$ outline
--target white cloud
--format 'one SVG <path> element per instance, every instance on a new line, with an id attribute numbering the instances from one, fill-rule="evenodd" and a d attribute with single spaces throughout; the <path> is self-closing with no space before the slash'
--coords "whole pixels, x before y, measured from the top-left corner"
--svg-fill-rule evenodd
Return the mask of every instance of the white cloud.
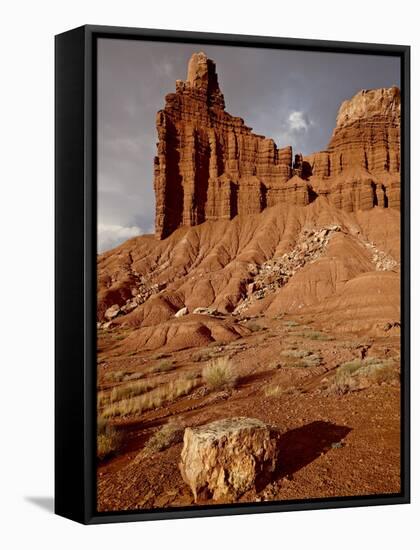
<path id="1" fill-rule="evenodd" d="M 103 224 L 99 223 L 98 226 L 98 251 L 100 253 L 113 248 L 124 242 L 126 240 L 132 237 L 137 236 L 143 233 L 142 229 L 137 226 L 133 226 L 127 227 L 119 225 Z"/>
<path id="2" fill-rule="evenodd" d="M 162 75 L 166 77 L 173 78 L 174 76 L 174 68 L 172 64 L 168 61 L 162 59 L 156 67 L 156 70 L 159 75 Z M 177 77 L 181 79 L 182 75 Z"/>
<path id="3" fill-rule="evenodd" d="M 308 131 L 309 127 L 313 124 L 309 118 L 307 114 L 301 111 L 293 111 L 289 114 L 288 121 L 288 126 L 291 131 L 299 132 L 303 131 L 304 132 Z"/>

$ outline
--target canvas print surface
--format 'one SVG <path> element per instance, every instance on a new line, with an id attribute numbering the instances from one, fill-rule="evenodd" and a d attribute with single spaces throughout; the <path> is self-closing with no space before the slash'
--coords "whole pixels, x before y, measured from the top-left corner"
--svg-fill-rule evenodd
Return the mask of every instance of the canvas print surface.
<path id="1" fill-rule="evenodd" d="M 108 39 L 99 39 L 97 66 L 97 178 L 98 200 L 97 309 L 97 508 L 98 512 L 161 509 L 231 503 L 302 500 L 400 493 L 400 61 L 397 57 Z"/>

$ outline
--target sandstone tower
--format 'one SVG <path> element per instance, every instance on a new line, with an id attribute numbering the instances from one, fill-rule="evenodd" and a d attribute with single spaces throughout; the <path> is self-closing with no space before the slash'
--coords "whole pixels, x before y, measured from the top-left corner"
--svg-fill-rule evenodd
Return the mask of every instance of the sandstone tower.
<path id="1" fill-rule="evenodd" d="M 343 103 L 337 117 L 337 125 L 327 149 L 304 158 L 298 153 L 293 160 L 292 147 L 278 148 L 273 140 L 253 133 L 243 120 L 226 112 L 224 97 L 219 86 L 215 63 L 203 53 L 194 53 L 188 64 L 187 79 L 176 81 L 176 91 L 166 96 L 165 108 L 158 112 L 156 121 L 158 134 L 157 154 L 155 158 L 154 181 L 156 200 L 156 237 L 165 238 L 180 226 L 193 226 L 208 220 L 233 218 L 237 215 L 254 214 L 281 201 L 304 206 L 322 194 L 337 207 L 350 211 L 375 207 L 399 207 L 400 166 L 400 93 L 398 88 L 361 91 L 353 98 Z"/>

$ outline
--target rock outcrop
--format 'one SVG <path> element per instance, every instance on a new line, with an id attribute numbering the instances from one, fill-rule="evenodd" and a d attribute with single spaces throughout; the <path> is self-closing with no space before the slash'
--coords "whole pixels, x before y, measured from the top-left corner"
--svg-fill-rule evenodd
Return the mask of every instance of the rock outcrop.
<path id="1" fill-rule="evenodd" d="M 292 147 L 278 148 L 273 140 L 253 133 L 243 120 L 226 112 L 224 97 L 220 89 L 214 62 L 203 53 L 195 53 L 190 59 L 186 81 L 177 80 L 175 93 L 167 94 L 165 108 L 157 113 L 158 149 L 155 159 L 154 184 L 156 199 L 156 237 L 165 238 L 180 226 L 194 226 L 207 220 L 230 219 L 239 214 L 254 214 L 281 202 L 304 206 L 322 194 L 336 206 L 348 212 L 375 206 L 399 208 L 399 142 L 400 96 L 398 88 L 361 91 L 352 99 L 344 102 L 338 113 L 337 125 L 327 150 L 304 158 L 301 154 L 292 155 Z"/>
<path id="2" fill-rule="evenodd" d="M 400 204 L 400 90 L 396 86 L 388 89 L 362 90 L 351 99 L 343 102 L 337 116 L 337 123 L 327 150 L 311 155 L 304 160 L 308 165 L 311 185 L 316 195 L 325 195 L 334 206 L 348 211 L 365 210 L 375 206 L 399 208 Z"/>
<path id="3" fill-rule="evenodd" d="M 207 498 L 211 497 L 216 500 L 236 500 L 247 491 L 255 487 L 256 481 L 260 478 L 269 476 L 273 472 L 276 462 L 276 441 L 271 436 L 269 428 L 261 421 L 256 419 L 240 417 L 220 420 L 197 428 L 187 428 L 184 433 L 184 446 L 181 454 L 180 471 L 185 482 L 191 487 L 196 503 L 198 498 Z"/>
<path id="4" fill-rule="evenodd" d="M 290 197 L 296 204 L 307 204 L 309 200 L 308 184 L 298 177 L 292 179 L 292 148 L 288 147 L 279 150 L 273 140 L 254 134 L 241 118 L 232 116 L 225 111 L 224 97 L 220 90 L 214 62 L 203 53 L 193 54 L 189 63 L 187 81 L 176 81 L 176 92 L 166 96 L 165 109 L 157 113 L 158 154 L 155 159 L 156 235 L 162 239 L 181 225 L 191 226 L 213 219 L 230 219 L 239 214 L 253 214 Z"/>

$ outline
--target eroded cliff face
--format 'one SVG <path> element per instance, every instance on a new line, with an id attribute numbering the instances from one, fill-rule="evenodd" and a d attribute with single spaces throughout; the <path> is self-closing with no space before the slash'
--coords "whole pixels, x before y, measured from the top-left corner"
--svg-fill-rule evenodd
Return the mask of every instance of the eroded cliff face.
<path id="1" fill-rule="evenodd" d="M 158 149 L 155 159 L 156 233 L 157 238 L 165 238 L 180 226 L 194 226 L 207 220 L 230 219 L 239 214 L 254 214 L 281 202 L 305 206 L 322 194 L 335 205 L 348 211 L 371 208 L 376 205 L 384 207 L 399 207 L 399 143 L 400 97 L 398 88 L 363 91 L 341 105 L 337 120 L 337 125 L 327 150 L 304 158 L 298 154 L 293 158 L 291 146 L 279 150 L 273 140 L 253 133 L 243 120 L 226 112 L 224 97 L 219 87 L 215 64 L 203 53 L 195 53 L 190 59 L 186 81 L 176 81 L 176 93 L 167 94 L 165 108 L 157 113 Z"/>
<path id="2" fill-rule="evenodd" d="M 363 210 L 376 206 L 398 208 L 400 204 L 400 90 L 396 86 L 388 89 L 362 90 L 351 99 L 343 102 L 337 116 L 337 123 L 327 150 L 308 156 L 305 160 L 309 165 L 308 170 L 311 174 L 310 183 L 316 195 L 325 195 L 334 206 L 350 211 Z"/>
<path id="3" fill-rule="evenodd" d="M 298 204 L 305 204 L 309 201 L 307 184 L 299 179 L 286 184 L 292 175 L 292 147 L 278 150 L 273 140 L 254 134 L 241 118 L 226 113 L 223 95 L 220 90 L 214 62 L 201 53 L 193 55 L 189 63 L 187 80 L 176 82 L 176 92 L 166 96 L 166 107 L 157 114 L 158 154 L 155 160 L 156 230 L 157 237 L 166 237 L 180 225 L 192 226 L 211 219 L 230 219 L 239 214 L 257 213 L 265 208 L 289 197 Z"/>

